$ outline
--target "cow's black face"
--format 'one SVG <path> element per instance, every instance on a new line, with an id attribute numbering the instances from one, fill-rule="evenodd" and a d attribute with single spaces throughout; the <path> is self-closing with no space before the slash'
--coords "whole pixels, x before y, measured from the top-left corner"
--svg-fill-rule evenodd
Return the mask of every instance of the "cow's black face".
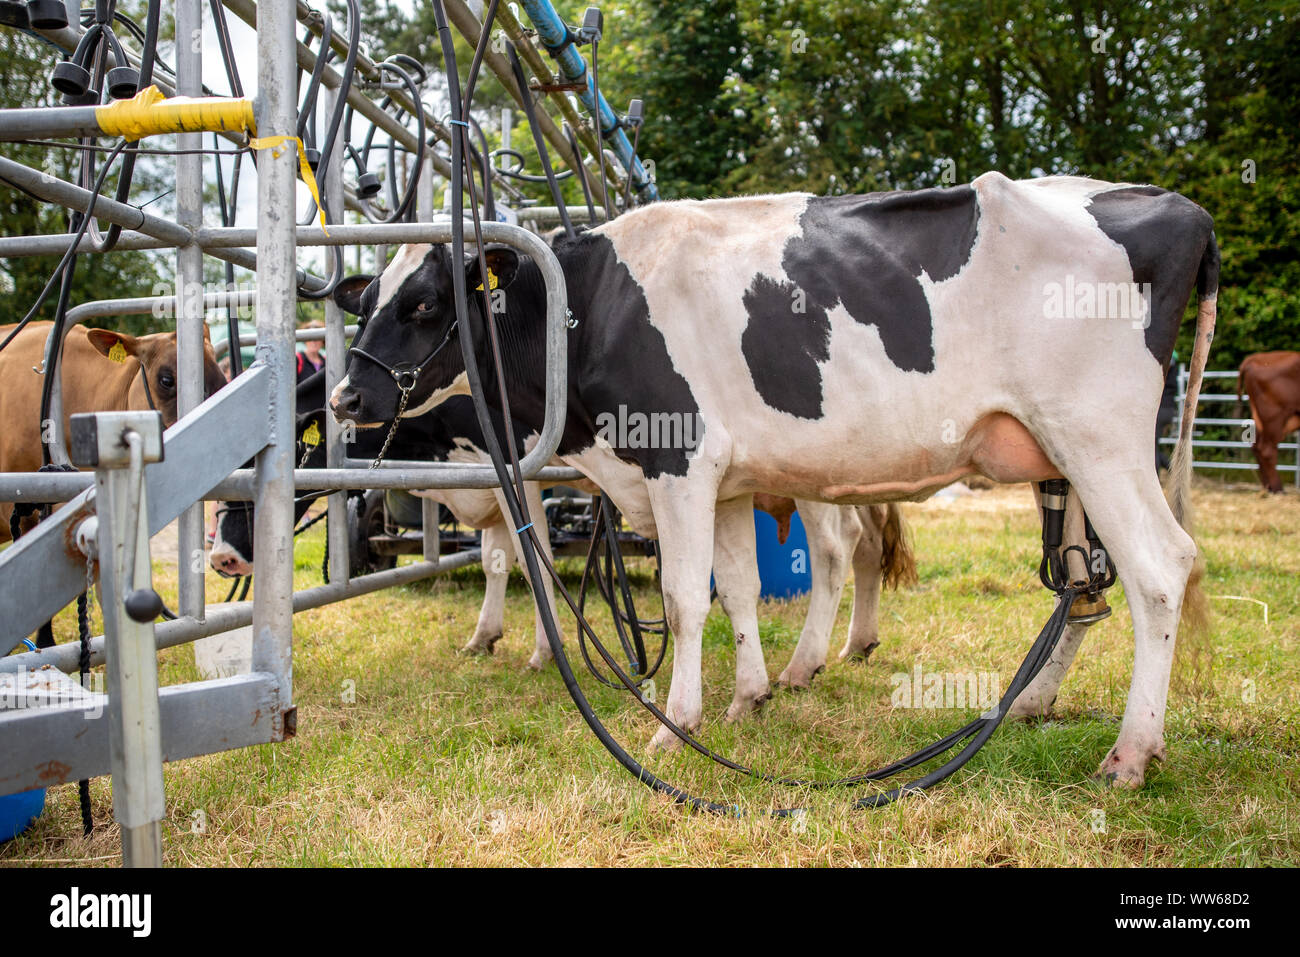
<path id="1" fill-rule="evenodd" d="M 209 560 L 211 567 L 224 578 L 252 574 L 254 554 L 253 536 L 255 511 L 253 502 L 222 502 L 217 510 L 215 538 Z M 295 467 L 314 469 L 326 467 L 326 462 L 324 409 L 318 409 L 298 416 Z M 294 522 L 296 526 L 311 505 L 324 492 L 302 491 L 295 498 Z M 256 462 L 250 459 L 243 467 L 252 468 Z"/>
<path id="2" fill-rule="evenodd" d="M 340 284 L 333 297 L 340 307 L 361 317 L 362 328 L 349 352 L 345 378 L 329 401 L 337 418 L 350 420 L 364 428 L 391 422 L 397 416 L 404 388 L 408 390 L 402 414 L 406 418 L 423 412 L 461 390 L 458 381 L 465 373 L 454 305 L 450 255 L 447 246 L 405 246 L 379 278 L 355 277 Z M 475 292 L 482 283 L 476 256 L 464 265 L 476 355 L 486 362 L 485 335 L 480 296 Z M 493 290 L 503 290 L 514 276 L 518 263 L 516 254 L 507 248 L 493 247 L 485 250 Z"/>

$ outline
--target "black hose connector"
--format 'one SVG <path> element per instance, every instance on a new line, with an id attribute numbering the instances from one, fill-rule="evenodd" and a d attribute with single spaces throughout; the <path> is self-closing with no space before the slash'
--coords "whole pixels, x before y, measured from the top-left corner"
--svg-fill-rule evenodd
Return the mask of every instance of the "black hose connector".
<path id="1" fill-rule="evenodd" d="M 108 70 L 106 77 L 106 87 L 111 98 L 116 99 L 130 99 L 137 94 L 140 82 L 140 73 L 131 66 L 119 66 Z"/>
<path id="2" fill-rule="evenodd" d="M 1047 589 L 1059 593 L 1068 586 L 1065 562 L 1061 552 L 1063 537 L 1066 506 L 1070 487 L 1068 480 L 1056 479 L 1037 483 L 1042 499 L 1042 528 L 1043 556 L 1040 565 L 1040 580 Z"/>
<path id="3" fill-rule="evenodd" d="M 60 30 L 69 26 L 69 21 L 67 15 L 67 8 L 63 0 L 28 0 L 26 5 L 29 24 L 35 30 Z"/>
<path id="4" fill-rule="evenodd" d="M 56 64 L 51 77 L 51 84 L 55 90 L 70 98 L 75 97 L 80 98 L 86 94 L 91 84 L 91 74 L 87 69 L 74 62 L 66 60 Z"/>

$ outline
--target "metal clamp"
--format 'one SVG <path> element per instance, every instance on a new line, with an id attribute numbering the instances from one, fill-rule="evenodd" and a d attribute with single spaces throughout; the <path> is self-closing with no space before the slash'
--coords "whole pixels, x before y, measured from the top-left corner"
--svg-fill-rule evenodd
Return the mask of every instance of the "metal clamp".
<path id="1" fill-rule="evenodd" d="M 152 587 L 137 588 L 135 578 L 138 525 L 145 517 L 142 513 L 144 464 L 163 461 L 162 417 L 157 411 L 139 412 L 73 414 L 70 420 L 70 457 L 74 465 L 102 469 L 127 468 L 127 499 L 123 517 L 124 579 L 122 583 L 122 598 L 127 614 L 136 622 L 147 623 L 157 618 L 163 607 L 162 599 Z"/>

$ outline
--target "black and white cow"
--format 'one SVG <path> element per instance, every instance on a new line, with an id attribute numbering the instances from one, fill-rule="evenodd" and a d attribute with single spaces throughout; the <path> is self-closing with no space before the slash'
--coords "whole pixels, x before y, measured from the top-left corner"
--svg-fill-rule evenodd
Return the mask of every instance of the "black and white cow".
<path id="1" fill-rule="evenodd" d="M 842 504 L 920 499 L 972 472 L 1006 483 L 1068 477 L 1114 560 L 1125 586 L 1135 628 L 1134 672 L 1120 733 L 1100 770 L 1113 783 L 1139 787 L 1151 758 L 1164 756 L 1163 723 L 1176 630 L 1197 553 L 1186 524 L 1191 414 L 1184 416 L 1168 505 L 1150 462 L 1150 442 L 1164 378 L 1189 295 L 1199 283 L 1200 297 L 1187 410 L 1194 410 L 1214 325 L 1219 260 L 1210 215 L 1187 199 L 1161 189 L 1062 177 L 1015 182 L 991 172 L 962 187 L 832 198 L 797 194 L 655 204 L 555 245 L 576 324 L 569 334 L 569 402 L 560 455 L 608 491 L 636 529 L 659 535 L 668 620 L 676 641 L 668 714 L 687 728 L 701 723 L 700 647 L 717 526 L 743 536 L 751 494 L 759 490 Z M 409 246 L 352 306 L 369 318 L 359 343 L 371 355 L 394 365 L 426 357 L 454 323 L 451 269 L 466 270 L 469 290 L 481 283 L 478 262 L 452 263 L 446 246 Z M 506 297 L 500 322 L 513 412 L 534 427 L 541 420 L 544 294 L 538 266 L 507 249 L 493 248 L 486 259 Z M 394 416 L 399 394 L 387 369 L 354 355 L 330 402 L 335 414 L 364 425 Z M 613 442 L 603 421 L 632 414 L 698 416 L 703 436 L 688 448 Z M 459 349 L 447 349 L 425 367 L 410 398 L 410 416 L 468 389 Z M 491 381 L 482 315 L 475 301 L 473 323 L 485 383 Z"/>
<path id="2" fill-rule="evenodd" d="M 505 602 L 509 573 L 518 555 L 518 540 L 506 517 L 499 489 L 443 489 L 414 492 L 447 506 L 459 523 L 481 531 L 482 562 L 486 583 L 484 599 L 475 629 L 463 650 L 469 653 L 490 654 L 503 634 Z M 462 398 L 447 402 L 438 409 L 403 422 L 394 437 L 387 457 L 423 461 L 490 462 L 471 400 Z M 253 558 L 253 504 L 249 503 L 224 503 L 218 515 L 217 532 L 209 560 L 212 567 L 224 576 L 251 574 Z M 299 456 L 306 453 L 302 468 L 326 467 L 323 421 L 326 398 L 325 374 L 323 369 L 299 383 L 297 390 Z M 348 451 L 356 457 L 372 457 L 380 452 L 387 429 L 358 432 Z M 535 614 L 535 646 L 529 664 L 534 670 L 544 667 L 552 656 L 538 605 Z M 531 515 L 535 516 L 544 550 L 550 549 L 539 484 L 524 483 Z M 300 519 L 312 501 L 328 493 L 298 493 L 295 520 Z M 315 424 L 316 434 L 311 448 L 303 444 L 303 435 Z M 547 609 L 556 609 L 551 583 L 547 580 Z M 523 434 L 516 428 L 516 444 L 522 446 Z M 499 434 L 504 434 L 504 423 L 498 423 Z"/>

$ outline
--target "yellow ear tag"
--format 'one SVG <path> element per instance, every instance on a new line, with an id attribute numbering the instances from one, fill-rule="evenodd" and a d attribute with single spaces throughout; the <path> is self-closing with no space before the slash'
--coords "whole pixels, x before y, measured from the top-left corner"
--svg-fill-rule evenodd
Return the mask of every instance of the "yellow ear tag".
<path id="1" fill-rule="evenodd" d="M 126 349 L 119 339 L 110 349 L 107 354 L 107 358 L 116 363 L 121 363 L 125 362 L 127 355 Z"/>
<path id="2" fill-rule="evenodd" d="M 498 288 L 499 282 L 498 276 L 489 268 L 488 271 L 488 281 L 489 289 L 494 290 Z M 476 287 L 476 291 L 479 291 L 483 290 L 483 284 L 481 283 Z"/>
<path id="3" fill-rule="evenodd" d="M 304 444 L 312 447 L 317 446 L 321 443 L 321 435 L 317 424 L 314 420 L 304 432 L 302 439 Z"/>

